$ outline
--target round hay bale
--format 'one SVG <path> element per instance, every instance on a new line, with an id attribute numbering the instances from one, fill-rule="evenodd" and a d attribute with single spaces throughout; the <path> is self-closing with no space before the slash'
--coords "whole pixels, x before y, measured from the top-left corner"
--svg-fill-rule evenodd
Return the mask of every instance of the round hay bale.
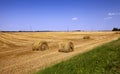
<path id="1" fill-rule="evenodd" d="M 74 44 L 71 42 L 61 42 L 59 45 L 59 50 L 57 51 L 62 52 L 70 52 L 74 51 Z"/>
<path id="2" fill-rule="evenodd" d="M 90 36 L 84 36 L 83 39 L 90 39 Z"/>
<path id="3" fill-rule="evenodd" d="M 41 51 L 49 49 L 48 43 L 45 41 L 36 41 L 33 45 L 33 49 L 32 47 L 33 51 L 36 50 L 41 50 Z"/>

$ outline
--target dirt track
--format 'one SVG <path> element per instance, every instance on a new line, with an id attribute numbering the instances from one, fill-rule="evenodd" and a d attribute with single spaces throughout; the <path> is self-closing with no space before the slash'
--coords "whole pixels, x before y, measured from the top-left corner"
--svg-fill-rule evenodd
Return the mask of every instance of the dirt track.
<path id="1" fill-rule="evenodd" d="M 0 74 L 29 74 L 35 72 L 40 69 L 42 69 L 46 67 L 54 64 L 64 60 L 68 59 L 73 56 L 78 54 L 81 53 L 88 51 L 97 46 L 102 44 L 116 39 L 119 37 L 120 37 L 120 34 L 114 34 L 114 32 L 66 32 L 68 33 L 62 32 L 41 32 L 43 33 L 37 32 L 33 33 L 27 32 L 29 33 L 23 32 L 24 33 L 19 33 L 15 32 L 17 33 L 0 33 Z M 70 53 L 62 53 L 58 52 L 58 48 L 57 47 L 59 42 L 63 40 L 72 40 L 75 45 L 75 51 Z M 49 50 L 43 51 L 32 51 L 32 43 L 37 40 L 44 40 L 48 41 L 50 48 Z M 84 35 L 85 36 L 88 35 L 92 38 L 87 40 L 82 39 Z"/>

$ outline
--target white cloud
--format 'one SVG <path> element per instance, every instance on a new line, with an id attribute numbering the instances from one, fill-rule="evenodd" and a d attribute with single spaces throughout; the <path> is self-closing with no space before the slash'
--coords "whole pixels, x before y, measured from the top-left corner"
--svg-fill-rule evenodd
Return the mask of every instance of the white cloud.
<path id="1" fill-rule="evenodd" d="M 109 16 L 116 15 L 116 13 L 108 13 Z"/>
<path id="2" fill-rule="evenodd" d="M 105 20 L 109 20 L 113 18 L 115 16 L 120 16 L 120 12 L 114 13 L 115 12 L 110 12 L 106 15 L 108 16 L 103 19 Z"/>
<path id="3" fill-rule="evenodd" d="M 108 20 L 113 18 L 111 17 L 108 17 L 104 18 L 104 20 Z"/>
<path id="4" fill-rule="evenodd" d="M 72 20 L 74 21 L 79 19 L 77 17 L 73 17 Z"/>
<path id="5" fill-rule="evenodd" d="M 120 13 L 108 13 L 109 16 L 120 15 Z"/>

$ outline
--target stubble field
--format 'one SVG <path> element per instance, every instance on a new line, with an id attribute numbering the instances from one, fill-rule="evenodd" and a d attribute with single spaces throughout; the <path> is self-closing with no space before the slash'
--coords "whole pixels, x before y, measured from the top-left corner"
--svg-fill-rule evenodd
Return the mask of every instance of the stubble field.
<path id="1" fill-rule="evenodd" d="M 0 32 L 0 74 L 30 74 L 35 72 L 39 70 L 57 63 L 70 58 L 78 54 L 89 51 L 93 48 L 95 47 L 111 41 L 114 40 L 118 39 L 119 36 L 120 38 L 120 34 L 116 34 L 115 32 Z M 71 41 L 74 43 L 75 47 L 75 48 L 74 52 L 66 53 L 58 52 L 58 43 L 62 41 Z M 49 45 L 49 49 L 44 51 L 32 51 L 32 45 L 35 41 L 39 41 L 37 40 L 43 40 L 47 41 Z M 90 36 L 90 39 L 83 39 L 84 36 Z"/>

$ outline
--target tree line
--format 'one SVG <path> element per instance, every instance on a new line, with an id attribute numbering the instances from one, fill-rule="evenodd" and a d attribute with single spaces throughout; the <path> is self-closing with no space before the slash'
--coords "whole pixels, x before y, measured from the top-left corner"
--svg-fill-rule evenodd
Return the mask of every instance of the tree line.
<path id="1" fill-rule="evenodd" d="M 117 28 L 115 27 L 111 30 L 114 31 L 120 31 L 120 28 Z"/>

